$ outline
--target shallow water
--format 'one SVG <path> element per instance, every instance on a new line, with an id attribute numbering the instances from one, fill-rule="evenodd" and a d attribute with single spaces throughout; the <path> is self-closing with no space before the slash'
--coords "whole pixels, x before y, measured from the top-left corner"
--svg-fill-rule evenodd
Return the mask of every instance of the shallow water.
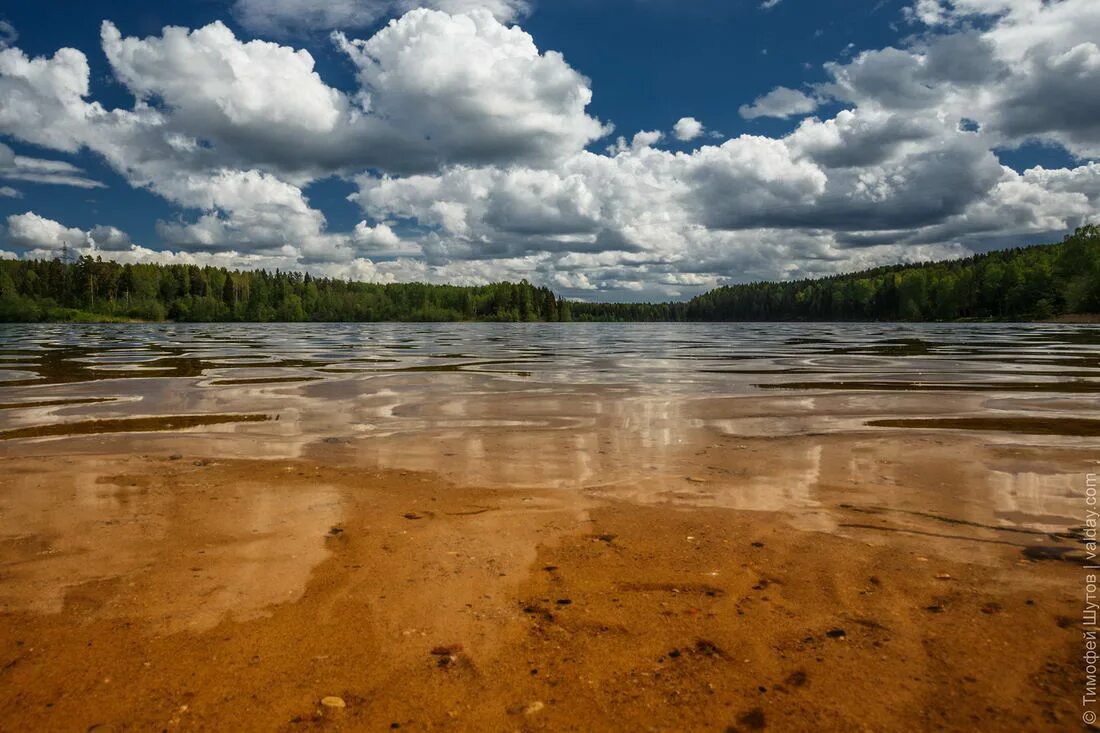
<path id="1" fill-rule="evenodd" d="M 1047 530 L 1078 525 L 1083 476 L 1100 456 L 1100 327 L 1084 325 L 954 324 L 111 324 L 107 325 L 0 325 L 0 456 L 64 455 L 113 453 L 223 457 L 299 458 L 382 469 L 428 471 L 471 486 L 567 488 L 628 501 L 788 512 L 805 528 L 839 531 L 848 519 L 840 504 L 935 512 L 972 522 Z"/>
<path id="2" fill-rule="evenodd" d="M 1068 703 L 1084 684 L 1066 660 L 1079 659 L 1080 570 L 1090 473 L 1100 472 L 1100 328 L 1074 325 L 693 324 L 253 325 L 0 326 L 0 659 L 5 689 L 0 717 L 19 730 L 363 728 L 398 720 L 404 729 L 620 728 L 709 729 L 743 721 L 732 711 L 767 705 L 768 729 L 904 728 L 914 721 L 962 731 L 979 718 L 998 730 L 1059 729 L 1078 712 Z M 335 714 L 311 712 L 330 694 L 348 702 Z M 528 719 L 530 700 L 546 707 Z"/>

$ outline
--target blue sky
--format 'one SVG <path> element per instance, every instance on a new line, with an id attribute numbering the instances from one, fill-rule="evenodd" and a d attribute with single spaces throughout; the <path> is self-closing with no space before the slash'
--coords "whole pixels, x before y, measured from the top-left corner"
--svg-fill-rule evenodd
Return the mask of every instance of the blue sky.
<path id="1" fill-rule="evenodd" d="M 1097 4 L 1078 0 L 906 0 L 761 3 L 757 0 L 427 0 L 427 11 L 405 0 L 197 0 L 177 3 L 109 2 L 22 4 L 0 10 L 9 39 L 0 54 L 0 198 L 0 250 L 15 256 L 48 256 L 63 244 L 121 260 L 192 261 L 238 267 L 276 266 L 365 279 L 473 282 L 523 276 L 578 298 L 683 298 L 725 282 L 818 275 L 886 263 L 963 255 L 1008 243 L 1046 241 L 1095 216 L 1100 193 L 1100 127 L 1056 112 L 1070 93 L 1086 111 L 1100 106 Z M 679 140 L 673 126 L 684 117 L 699 121 L 704 132 Z M 65 96 L 65 84 L 86 76 L 88 95 Z M 281 74 L 300 49 L 313 61 Z M 57 54 L 64 46 L 80 52 L 88 67 Z M 771 102 L 748 108 L 776 88 L 787 88 Z M 169 44 L 165 25 L 186 28 Z"/>

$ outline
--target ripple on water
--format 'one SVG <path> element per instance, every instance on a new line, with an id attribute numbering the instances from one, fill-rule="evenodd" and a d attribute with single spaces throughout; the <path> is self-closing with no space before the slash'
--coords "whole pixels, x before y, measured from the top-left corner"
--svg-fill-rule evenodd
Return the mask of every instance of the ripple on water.
<path id="1" fill-rule="evenodd" d="M 0 432 L 0 440 L 85 435 L 115 433 L 175 431 L 191 428 L 233 423 L 265 422 L 274 419 L 271 415 L 259 414 L 213 414 L 211 415 L 178 415 L 79 421 L 30 426 Z"/>

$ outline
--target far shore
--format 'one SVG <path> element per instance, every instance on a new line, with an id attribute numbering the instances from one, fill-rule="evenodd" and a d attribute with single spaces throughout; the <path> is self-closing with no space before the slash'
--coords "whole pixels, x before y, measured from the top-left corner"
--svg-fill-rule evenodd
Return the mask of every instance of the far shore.
<path id="1" fill-rule="evenodd" d="M 934 324 L 1007 324 L 1013 323 L 1092 324 L 1100 323 L 1100 314 L 1067 314 L 1045 319 L 1026 320 L 1014 319 L 964 319 L 907 321 L 903 320 L 793 320 L 787 319 L 765 320 L 699 320 L 681 321 L 671 320 L 623 321 L 592 319 L 568 321 L 552 321 L 436 320 L 324 321 L 226 321 L 156 320 L 101 316 L 97 314 L 81 312 L 71 318 L 33 321 L 0 321 L 0 325 L 8 324 L 21 325 L 52 324 L 143 324 L 208 325 L 246 323 L 289 324 L 345 324 L 450 323 L 457 324 L 480 323 L 615 323 L 626 324 L 713 323 L 744 324 L 779 323 L 837 323 L 852 324 L 856 323 L 909 325 Z"/>

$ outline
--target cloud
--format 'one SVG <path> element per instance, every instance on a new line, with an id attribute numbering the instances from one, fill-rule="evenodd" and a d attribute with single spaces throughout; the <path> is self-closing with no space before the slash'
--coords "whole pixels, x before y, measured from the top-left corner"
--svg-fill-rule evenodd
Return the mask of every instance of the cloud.
<path id="1" fill-rule="evenodd" d="M 19 34 L 10 22 L 0 19 L 0 50 L 8 47 L 14 44 L 19 39 Z"/>
<path id="2" fill-rule="evenodd" d="M 614 145 L 609 148 L 609 153 L 613 155 L 632 150 L 636 151 L 654 146 L 662 140 L 664 136 L 662 132 L 658 131 L 647 131 L 643 130 L 635 133 L 628 145 L 624 137 L 619 137 Z"/>
<path id="3" fill-rule="evenodd" d="M 507 256 L 590 254 L 601 253 L 614 261 L 663 262 L 681 258 L 690 238 L 707 237 L 707 217 L 734 217 L 797 205 L 811 205 L 827 184 L 823 172 L 810 162 L 795 160 L 784 142 L 745 136 L 716 147 L 708 145 L 689 155 L 659 150 L 646 145 L 631 146 L 610 157 L 582 151 L 555 170 L 479 168 L 455 168 L 438 175 L 397 178 L 362 176 L 357 179 L 361 191 L 352 197 L 370 217 L 416 220 L 431 230 L 422 240 L 427 253 L 443 259 L 491 259 Z"/>
<path id="4" fill-rule="evenodd" d="M 758 98 L 750 105 L 742 105 L 739 109 L 739 114 L 746 119 L 754 119 L 760 117 L 772 117 L 785 118 L 793 116 L 809 114 L 817 108 L 817 102 L 811 97 L 800 91 L 781 86 Z"/>
<path id="5" fill-rule="evenodd" d="M 842 110 L 834 118 L 823 121 L 815 118 L 803 120 L 787 139 L 788 144 L 798 153 L 811 159 L 827 168 L 864 168 L 881 164 L 899 152 L 919 150 L 922 143 L 935 144 L 936 139 L 966 139 L 958 135 L 958 128 L 949 128 L 933 115 L 898 115 L 875 110 L 859 108 L 855 110 Z"/>
<path id="6" fill-rule="evenodd" d="M 98 106 L 85 104 L 84 99 L 89 93 L 89 67 L 85 55 L 76 49 L 61 48 L 50 58 L 43 57 L 30 59 L 18 48 L 0 49 L 0 97 L 5 101 L 0 107 L 0 130 L 19 139 L 56 150 L 75 152 L 83 145 L 90 118 L 102 111 Z"/>
<path id="7" fill-rule="evenodd" d="M 338 33 L 334 38 L 356 66 L 361 87 L 370 92 L 370 114 L 384 123 L 379 142 L 412 152 L 425 141 L 438 152 L 436 162 L 467 163 L 525 160 L 544 163 L 578 150 L 611 131 L 585 111 L 592 98 L 588 80 L 570 67 L 558 52 L 540 53 L 531 36 L 517 27 L 505 27 L 484 10 L 457 16 L 415 9 L 367 40 L 349 40 Z M 397 159 L 389 167 L 395 169 L 402 167 Z"/>
<path id="8" fill-rule="evenodd" d="M 0 179 L 4 179 L 46 184 L 65 185 L 86 189 L 105 188 L 105 184 L 86 177 L 83 170 L 65 161 L 42 159 L 16 155 L 9 146 L 0 142 Z"/>
<path id="9" fill-rule="evenodd" d="M 118 171 L 139 185 L 149 185 L 180 170 L 260 169 L 300 183 L 329 174 L 372 168 L 404 173 L 434 169 L 442 165 L 523 162 L 547 166 L 611 131 L 585 111 L 592 98 L 588 80 L 570 67 L 559 53 L 541 53 L 528 33 L 502 25 L 484 10 L 457 16 L 420 9 L 407 14 L 366 40 L 335 39 L 357 68 L 360 88 L 351 93 L 332 88 L 321 79 L 308 52 L 265 41 L 241 41 L 219 21 L 195 30 L 169 27 L 158 37 L 124 38 L 110 22 L 102 24 L 102 45 L 115 75 L 137 99 L 133 110 L 105 110 L 98 102 L 87 102 L 89 69 L 83 52 L 62 48 L 51 58 L 28 59 L 16 49 L 0 52 L 0 91 L 11 101 L 0 110 L 0 130 L 32 143 L 70 152 L 86 147 L 102 154 Z"/>
<path id="10" fill-rule="evenodd" d="M 193 31 L 178 27 L 165 28 L 161 37 L 123 38 L 113 23 L 105 20 L 102 26 L 102 46 L 115 75 L 141 103 L 156 97 L 180 119 L 181 124 L 200 134 L 216 135 L 231 132 L 241 138 L 264 134 L 264 127 L 274 128 L 285 136 L 333 133 L 348 103 L 341 93 L 325 84 L 314 70 L 314 60 L 308 52 L 264 41 L 241 42 L 219 21 Z"/>
<path id="11" fill-rule="evenodd" d="M 829 179 L 819 167 L 810 161 L 798 159 L 783 141 L 757 136 L 743 136 L 716 147 L 706 146 L 694 154 L 690 170 L 693 187 L 692 205 L 698 208 L 700 220 L 710 228 L 733 229 L 782 225 L 789 212 L 815 210 L 814 202 L 825 192 Z"/>
<path id="12" fill-rule="evenodd" d="M 373 227 L 368 225 L 366 221 L 360 221 L 356 226 L 352 235 L 352 241 L 357 245 L 362 247 L 383 249 L 384 250 L 396 248 L 400 245 L 401 240 L 387 224 L 379 224 Z"/>
<path id="13" fill-rule="evenodd" d="M 783 0 L 762 0 L 760 4 L 761 9 L 765 10 L 769 10 L 777 6 Z"/>
<path id="14" fill-rule="evenodd" d="M 30 259 L 50 259 L 60 256 L 63 247 L 67 246 L 74 255 L 99 256 L 122 263 L 151 263 L 212 265 L 236 269 L 251 268 L 286 269 L 295 266 L 295 259 L 286 257 L 268 257 L 238 253 L 233 251 L 215 253 L 155 250 L 133 243 L 125 232 L 111 226 L 98 225 L 89 230 L 71 227 L 29 211 L 25 213 L 7 217 L 6 227 L 0 225 L 0 242 L 22 249 L 22 253 L 4 252 L 0 256 Z"/>
<path id="15" fill-rule="evenodd" d="M 356 96 L 331 88 L 318 76 L 309 53 L 263 41 L 241 42 L 220 22 L 193 31 L 167 27 L 160 37 L 124 38 L 110 22 L 102 24 L 102 45 L 116 77 L 134 94 L 137 103 L 133 110 L 108 110 L 88 98 L 89 69 L 83 52 L 62 48 L 51 58 L 28 59 L 18 48 L 0 52 L 0 89 L 12 103 L 0 107 L 0 130 L 28 142 L 70 152 L 85 148 L 95 151 L 135 186 L 146 187 L 175 204 L 204 212 L 196 219 L 161 222 L 157 229 L 167 245 L 205 249 L 245 248 L 269 253 L 299 246 L 313 256 L 342 256 L 346 238 L 327 236 L 325 217 L 304 201 L 300 188 L 312 179 L 337 172 L 369 168 L 402 172 L 451 164 L 508 162 L 547 165 L 582 148 L 608 130 L 584 111 L 591 98 L 587 80 L 569 67 L 558 53 L 540 54 L 529 34 L 503 26 L 484 10 L 465 16 L 415 10 L 366 41 L 338 40 L 357 67 L 362 87 Z"/>
<path id="16" fill-rule="evenodd" d="M 130 250 L 133 245 L 128 234 L 114 226 L 98 225 L 88 231 L 88 236 L 95 248 L 102 251 L 114 252 Z"/>
<path id="17" fill-rule="evenodd" d="M 682 117 L 675 125 L 673 129 L 673 133 L 676 138 L 681 141 L 691 141 L 701 136 L 705 130 L 703 124 L 693 117 Z"/>
<path id="18" fill-rule="evenodd" d="M 992 129 L 1001 132 L 1010 140 L 1050 137 L 1082 155 L 1100 155 L 1100 95 L 1087 91 L 1100 89 L 1100 48 L 1096 43 L 1088 42 L 1077 45 L 1065 52 L 1033 61 L 1030 74 L 1006 94 L 992 122 Z"/>
<path id="19" fill-rule="evenodd" d="M 255 33 L 277 36 L 299 35 L 308 31 L 355 30 L 369 27 L 387 17 L 401 15 L 410 10 L 422 7 L 454 14 L 466 13 L 476 10 L 485 10 L 503 23 L 511 23 L 526 15 L 530 10 L 529 0 L 242 0 L 236 0 L 232 11 L 242 26 Z"/>
<path id="20" fill-rule="evenodd" d="M 611 156 L 582 152 L 553 170 L 454 167 L 440 174 L 393 178 L 365 175 L 356 179 L 360 189 L 352 198 L 371 218 L 414 221 L 426 229 L 419 236 L 429 262 L 444 269 L 460 261 L 479 262 L 491 273 L 504 258 L 535 258 L 545 281 L 577 291 L 627 289 L 641 282 L 646 293 L 696 292 L 694 282 L 716 284 L 722 271 L 740 279 L 808 276 L 898 261 L 965 255 L 1001 227 L 1020 232 L 1061 231 L 1081 223 L 1096 200 L 1097 179 L 1092 169 L 1063 180 L 1037 170 L 1021 177 L 1001 165 L 978 136 L 929 115 L 908 122 L 884 112 L 846 111 L 829 121 L 807 120 L 784 139 L 746 136 L 684 154 L 621 143 Z"/>
<path id="21" fill-rule="evenodd" d="M 19 191 L 9 186 L 0 186 L 0 198 L 22 198 L 23 194 Z"/>
<path id="22" fill-rule="evenodd" d="M 933 226 L 912 231 L 894 230 L 847 235 L 841 240 L 856 246 L 869 242 L 887 241 L 907 246 L 914 244 L 952 240 L 962 242 L 975 249 L 983 249 L 985 241 L 1003 242 L 1023 235 L 1041 233 L 1056 239 L 1060 233 L 1091 221 L 1100 206 L 1100 164 L 1094 163 L 1072 169 L 1047 169 L 1035 167 L 1021 174 L 1003 167 L 1000 179 L 986 195 L 966 208 L 961 214 L 950 217 Z"/>
<path id="23" fill-rule="evenodd" d="M 206 212 L 193 222 L 157 222 L 157 232 L 169 246 L 210 251 L 229 248 L 270 254 L 294 252 L 289 243 L 312 250 L 323 250 L 329 245 L 324 234 L 326 222 L 322 212 L 311 208 L 298 187 L 268 174 L 255 171 L 238 171 L 226 170 L 213 175 L 180 176 L 157 184 L 157 191 L 171 200 Z"/>
<path id="24" fill-rule="evenodd" d="M 1062 145 L 1075 156 L 1088 158 L 1100 155 L 1100 96 L 1096 92 L 1100 85 L 1100 5 L 1092 0 L 1063 0 L 1054 3 L 1037 0 L 958 0 L 952 3 L 923 0 L 910 9 L 911 20 L 930 26 L 930 33 L 918 36 L 909 46 L 861 52 L 849 62 L 826 64 L 831 81 L 818 87 L 818 92 L 845 103 L 902 113 L 935 110 L 940 117 L 958 122 L 964 118 L 975 120 L 986 135 L 989 147 L 1010 147 L 1033 141 Z"/>
<path id="25" fill-rule="evenodd" d="M 98 225 L 87 231 L 65 225 L 32 212 L 7 216 L 6 241 L 8 245 L 29 250 L 37 257 L 51 258 L 58 255 L 63 248 L 67 247 L 76 254 L 96 255 L 101 252 L 117 253 L 130 250 L 134 245 L 126 233 L 114 227 Z"/>
<path id="26" fill-rule="evenodd" d="M 7 218 L 7 243 L 16 247 L 39 250 L 60 251 L 64 246 L 79 251 L 92 247 L 92 242 L 88 233 L 78 228 L 68 228 L 57 222 L 40 216 L 32 212 L 17 215 L 12 215 Z"/>
<path id="27" fill-rule="evenodd" d="M 825 65 L 825 82 L 800 90 L 780 87 L 741 108 L 743 117 L 801 117 L 788 134 L 773 137 L 744 135 L 723 141 L 694 118 L 681 118 L 668 134 L 683 142 L 707 138 L 697 149 L 662 148 L 663 133 L 647 129 L 599 146 L 612 129 L 589 113 L 592 85 L 579 71 L 509 21 L 521 17 L 525 4 L 509 3 L 457 15 L 470 6 L 440 1 L 391 21 L 367 38 L 332 36 L 354 71 L 354 83 L 337 88 L 323 77 L 310 53 L 286 43 L 241 39 L 220 22 L 196 29 L 168 28 L 149 38 L 124 37 L 110 22 L 102 27 L 102 45 L 113 75 L 133 97 L 132 104 L 110 109 L 90 94 L 88 59 L 76 48 L 33 59 L 14 47 L 0 52 L 0 135 L 60 153 L 92 152 L 129 182 L 169 201 L 177 210 L 157 223 L 157 241 L 140 246 L 115 227 L 74 228 L 30 212 L 9 217 L 3 248 L 46 257 L 63 245 L 125 261 L 185 262 L 236 267 L 305 268 L 317 274 L 375 280 L 473 283 L 525 278 L 583 297 L 674 298 L 732 281 L 815 276 L 897 262 L 960 256 L 1019 236 L 1058 235 L 1100 212 L 1100 142 L 1097 74 L 1100 6 L 1079 0 L 964 0 L 917 3 L 908 15 L 917 32 L 894 48 L 868 49 Z M 403 2 L 281 2 L 264 7 L 299 9 L 302 29 L 367 27 L 407 8 Z M 338 232 L 306 194 L 311 182 L 335 175 L 354 181 L 361 222 Z M 0 145 L 0 178 L 98 185 L 71 162 L 22 156 Z M 1061 146 L 1085 160 L 1073 167 L 1014 171 L 999 163 L 995 150 L 1031 141 Z"/>

